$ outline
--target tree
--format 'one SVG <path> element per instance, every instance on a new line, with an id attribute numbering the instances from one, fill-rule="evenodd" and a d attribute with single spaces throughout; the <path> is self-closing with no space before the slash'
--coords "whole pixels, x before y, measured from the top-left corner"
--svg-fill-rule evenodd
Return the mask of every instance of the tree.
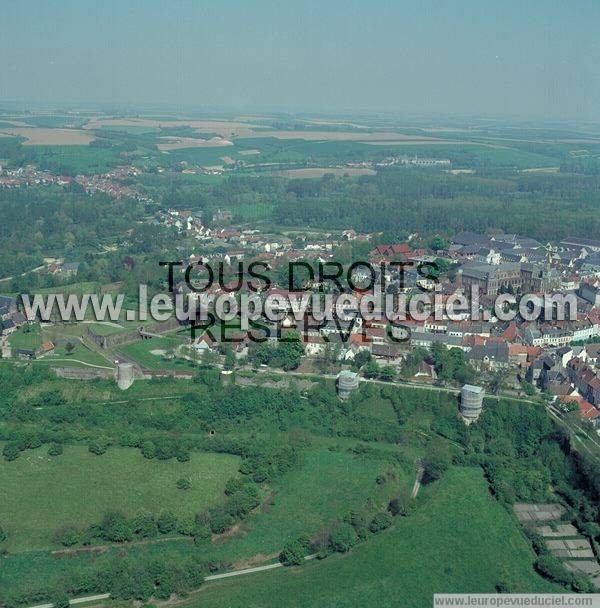
<path id="1" fill-rule="evenodd" d="M 3 528 L 0 525 L 0 542 L 6 541 L 7 535 Z"/>
<path id="2" fill-rule="evenodd" d="M 75 348 L 74 344 L 70 341 L 66 343 L 65 348 L 65 354 L 68 356 L 72 354 L 74 352 Z"/>
<path id="3" fill-rule="evenodd" d="M 329 538 L 329 544 L 333 551 L 343 553 L 348 551 L 358 542 L 358 537 L 352 525 L 343 522 L 336 525 L 331 532 Z"/>
<path id="4" fill-rule="evenodd" d="M 225 352 L 224 369 L 229 370 L 233 370 L 235 366 L 236 362 L 235 354 L 230 346 L 228 344 L 228 348 L 226 348 Z"/>
<path id="5" fill-rule="evenodd" d="M 501 369 L 497 369 L 492 375 L 489 381 L 488 385 L 491 393 L 495 395 L 499 394 L 502 390 L 506 382 L 508 374 L 507 370 Z"/>
<path id="6" fill-rule="evenodd" d="M 396 370 L 393 366 L 389 365 L 385 365 L 381 367 L 379 374 L 379 379 L 386 381 L 393 381 L 396 375 Z"/>
<path id="7" fill-rule="evenodd" d="M 104 516 L 100 525 L 100 530 L 103 538 L 110 541 L 117 542 L 132 541 L 133 533 L 132 526 L 125 516 L 117 512 L 109 512 Z"/>
<path id="8" fill-rule="evenodd" d="M 450 465 L 451 461 L 451 456 L 446 446 L 438 443 L 431 448 L 423 459 L 423 465 L 425 472 L 425 477 L 426 481 L 434 481 L 442 477 Z"/>
<path id="9" fill-rule="evenodd" d="M 381 531 L 390 527 L 392 523 L 392 518 L 388 513 L 384 512 L 380 512 L 374 515 L 369 525 L 369 530 L 374 533 Z"/>
<path id="10" fill-rule="evenodd" d="M 60 443 L 55 442 L 50 445 L 50 446 L 48 450 L 48 455 L 51 456 L 58 456 L 62 454 L 63 452 L 63 445 Z"/>
<path id="11" fill-rule="evenodd" d="M 8 461 L 12 461 L 19 457 L 21 451 L 21 445 L 15 441 L 6 443 L 3 449 L 3 454 L 4 458 Z"/>
<path id="12" fill-rule="evenodd" d="M 74 546 L 80 542 L 82 537 L 81 532 L 76 527 L 71 525 L 67 525 L 57 530 L 54 536 L 54 541 L 66 547 Z"/>
<path id="13" fill-rule="evenodd" d="M 298 565 L 302 564 L 304 561 L 304 557 L 307 556 L 310 550 L 311 543 L 309 538 L 305 536 L 302 536 L 286 542 L 283 549 L 280 554 L 279 558 L 282 563 L 287 566 Z"/>
<path id="14" fill-rule="evenodd" d="M 359 369 L 369 362 L 371 359 L 371 354 L 368 350 L 364 349 L 359 351 L 355 356 L 352 364 L 354 368 Z"/>
<path id="15" fill-rule="evenodd" d="M 109 443 L 108 439 L 103 437 L 99 437 L 99 438 L 91 440 L 88 446 L 88 450 L 92 453 L 97 455 L 101 455 L 105 453 L 108 447 Z"/>
<path id="16" fill-rule="evenodd" d="M 396 495 L 389 503 L 388 508 L 392 516 L 406 516 L 410 513 L 411 509 L 411 497 L 409 491 L 404 489 Z"/>
<path id="17" fill-rule="evenodd" d="M 53 594 L 51 598 L 51 602 L 54 606 L 54 608 L 69 608 L 70 604 L 67 594 L 61 591 L 58 591 Z"/>
<path id="18" fill-rule="evenodd" d="M 375 360 L 371 359 L 364 365 L 363 370 L 364 376 L 367 378 L 377 378 L 380 373 L 380 366 Z"/>
<path id="19" fill-rule="evenodd" d="M 166 534 L 174 531 L 177 527 L 178 521 L 176 516 L 172 512 L 168 511 L 163 511 L 159 516 L 157 522 L 158 529 L 161 534 Z"/>
<path id="20" fill-rule="evenodd" d="M 431 240 L 430 244 L 430 248 L 434 250 L 434 251 L 438 251 L 446 248 L 447 246 L 447 241 L 442 237 L 438 235 L 435 235 Z"/>
<path id="21" fill-rule="evenodd" d="M 526 396 L 533 396 L 536 394 L 536 390 L 534 385 L 530 382 L 526 381 L 521 382 L 521 386 Z"/>
<path id="22" fill-rule="evenodd" d="M 140 515 L 133 520 L 132 525 L 133 531 L 139 538 L 154 538 L 158 533 L 157 523 L 152 515 Z"/>

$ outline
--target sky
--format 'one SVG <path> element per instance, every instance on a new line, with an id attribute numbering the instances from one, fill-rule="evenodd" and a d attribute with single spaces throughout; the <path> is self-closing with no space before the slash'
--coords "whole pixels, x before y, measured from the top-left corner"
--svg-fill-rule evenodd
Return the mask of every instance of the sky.
<path id="1" fill-rule="evenodd" d="M 485 0 L 421 1 L 288 0 L 146 1 L 116 0 L 23 0 L 2 3 L 0 14 L 0 102 L 21 101 L 37 103 L 103 103 L 129 105 L 156 104 L 177 108 L 216 108 L 240 110 L 337 113 L 368 112 L 405 116 L 426 115 L 516 117 L 550 120 L 562 119 L 600 122 L 600 3 L 595 0 Z"/>

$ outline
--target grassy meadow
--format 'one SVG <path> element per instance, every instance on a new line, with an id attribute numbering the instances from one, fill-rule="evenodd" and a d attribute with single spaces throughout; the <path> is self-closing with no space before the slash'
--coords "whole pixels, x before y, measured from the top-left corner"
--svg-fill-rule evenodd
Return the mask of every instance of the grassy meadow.
<path id="1" fill-rule="evenodd" d="M 269 608 L 284 605 L 296 608 L 353 608 L 358 605 L 364 608 L 420 608 L 431 605 L 433 592 L 493 592 L 501 580 L 514 592 L 557 592 L 561 591 L 537 575 L 533 569 L 534 556 L 520 530 L 515 518 L 490 496 L 487 485 L 479 468 L 455 468 L 448 472 L 446 477 L 429 488 L 424 488 L 422 503 L 412 516 L 396 520 L 392 528 L 356 547 L 349 554 L 332 556 L 323 561 L 311 561 L 300 567 L 281 569 L 208 584 L 188 601 L 186 608 Z"/>
<path id="2" fill-rule="evenodd" d="M 158 514 L 163 510 L 170 510 L 181 517 L 191 516 L 202 508 L 220 499 L 227 479 L 236 475 L 239 459 L 226 454 L 193 453 L 189 462 L 150 460 L 143 457 L 139 450 L 131 448 L 111 448 L 101 456 L 92 454 L 83 446 L 65 446 L 63 455 L 55 457 L 48 456 L 48 445 L 35 450 L 28 451 L 15 461 L 0 460 L 0 520 L 9 537 L 5 547 L 10 550 L 24 550 L 51 546 L 54 532 L 63 525 L 85 526 L 98 522 L 106 511 L 117 510 L 129 516 L 142 512 Z M 191 489 L 184 491 L 176 489 L 176 480 L 185 476 L 192 481 Z"/>

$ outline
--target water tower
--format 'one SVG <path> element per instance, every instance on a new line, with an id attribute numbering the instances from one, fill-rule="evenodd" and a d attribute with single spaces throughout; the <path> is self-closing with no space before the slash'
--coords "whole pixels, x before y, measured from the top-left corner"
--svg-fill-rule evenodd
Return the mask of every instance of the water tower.
<path id="1" fill-rule="evenodd" d="M 133 363 L 124 362 L 122 363 L 118 363 L 117 370 L 117 385 L 121 390 L 125 390 L 130 387 L 133 383 L 135 378 L 135 369 Z"/>
<path id="2" fill-rule="evenodd" d="M 337 377 L 337 388 L 338 396 L 342 399 L 348 399 L 352 391 L 356 390 L 359 385 L 359 378 L 358 374 L 349 370 L 342 370 Z"/>
<path id="3" fill-rule="evenodd" d="M 477 420 L 481 413 L 483 405 L 484 389 L 479 386 L 466 384 L 461 388 L 460 412 L 466 423 L 469 424 Z"/>

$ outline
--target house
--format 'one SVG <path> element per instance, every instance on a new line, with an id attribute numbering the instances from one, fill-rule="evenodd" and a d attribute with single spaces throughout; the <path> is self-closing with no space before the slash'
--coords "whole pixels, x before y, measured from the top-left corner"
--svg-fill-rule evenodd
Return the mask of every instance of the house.
<path id="1" fill-rule="evenodd" d="M 435 366 L 426 362 L 427 361 L 421 361 L 418 366 L 416 373 L 414 375 L 415 378 L 434 380 L 437 378 L 437 374 L 435 370 Z"/>
<path id="2" fill-rule="evenodd" d="M 484 345 L 476 345 L 467 352 L 467 359 L 479 370 L 507 368 L 510 364 L 508 343 L 504 342 L 494 343 L 496 342 L 488 342 Z"/>
<path id="3" fill-rule="evenodd" d="M 398 344 L 378 343 L 373 343 L 372 348 L 372 356 L 376 359 L 381 360 L 387 362 L 395 362 L 399 361 L 400 357 L 400 352 Z"/>
<path id="4" fill-rule="evenodd" d="M 466 290 L 477 286 L 482 295 L 494 296 L 503 291 L 511 291 L 515 292 L 521 289 L 523 281 L 521 274 L 521 268 L 520 264 L 503 263 L 495 265 L 484 263 L 478 263 L 476 264 L 466 264 L 461 267 L 462 272 L 461 275 L 462 285 Z"/>
<path id="5" fill-rule="evenodd" d="M 55 345 L 50 341 L 42 343 L 42 344 L 38 350 L 37 354 L 37 358 L 38 357 L 54 353 Z"/>
<path id="6" fill-rule="evenodd" d="M 588 420 L 595 426 L 599 426 L 600 422 L 600 411 L 585 399 L 581 396 L 575 395 L 570 395 L 568 396 L 561 396 L 560 399 L 563 403 L 576 403 L 580 414 L 581 418 Z"/>
<path id="7" fill-rule="evenodd" d="M 0 333 L 5 336 L 10 334 L 17 330 L 17 327 L 14 322 L 10 319 L 7 319 L 3 321 L 0 321 L 0 329 L 2 330 Z"/>
<path id="8" fill-rule="evenodd" d="M 575 358 L 567 363 L 567 372 L 571 381 L 575 386 L 580 394 L 594 406 L 600 406 L 600 374 L 584 361 L 580 358 Z"/>
<path id="9" fill-rule="evenodd" d="M 438 343 L 442 344 L 448 348 L 460 348 L 465 350 L 462 343 L 462 339 L 459 337 L 446 334 L 434 333 L 422 331 L 411 332 L 410 345 L 413 347 L 431 348 L 434 343 Z"/>
<path id="10" fill-rule="evenodd" d="M 215 344 L 215 342 L 209 334 L 206 332 L 196 340 L 193 345 L 194 350 L 200 355 L 202 355 L 207 352 L 212 352 Z"/>
<path id="11" fill-rule="evenodd" d="M 577 295 L 585 301 L 592 305 L 594 307 L 600 307 L 600 289 L 588 283 L 581 283 Z"/>
<path id="12" fill-rule="evenodd" d="M 509 362 L 524 368 L 529 366 L 541 354 L 542 350 L 540 347 L 517 344 L 508 344 L 508 350 Z"/>
<path id="13" fill-rule="evenodd" d="M 10 315 L 17 311 L 17 303 L 16 298 L 4 295 L 0 295 L 0 320 L 6 318 Z"/>
<path id="14" fill-rule="evenodd" d="M 584 349 L 586 354 L 586 359 L 589 364 L 596 366 L 600 366 L 600 343 L 594 343 L 585 345 Z"/>
<path id="15" fill-rule="evenodd" d="M 326 344 L 327 344 L 323 338 L 319 336 L 308 335 L 302 334 L 301 337 L 304 344 L 305 354 L 310 357 L 316 356 L 320 355 L 324 353 L 326 348 Z"/>
<path id="16" fill-rule="evenodd" d="M 79 267 L 79 262 L 72 263 L 57 263 L 51 264 L 48 268 L 49 273 L 54 275 L 58 274 L 67 277 L 74 277 L 77 275 Z"/>
<path id="17" fill-rule="evenodd" d="M 462 232 L 455 236 L 451 239 L 454 244 L 465 246 L 490 247 L 491 245 L 491 241 L 489 237 L 483 234 L 479 234 L 471 232 Z"/>
<path id="18" fill-rule="evenodd" d="M 379 245 L 370 253 L 373 258 L 392 260 L 393 259 L 407 259 L 413 255 L 413 250 L 408 244 L 404 243 L 403 244 L 383 245 Z"/>
<path id="19" fill-rule="evenodd" d="M 563 239 L 560 244 L 567 248 L 578 248 L 585 249 L 589 251 L 600 251 L 600 241 L 590 239 L 571 237 Z"/>
<path id="20" fill-rule="evenodd" d="M 497 265 L 501 263 L 501 256 L 500 252 L 493 249 L 486 248 L 484 247 L 477 251 L 475 257 L 475 261 L 479 263 L 494 265 Z"/>

